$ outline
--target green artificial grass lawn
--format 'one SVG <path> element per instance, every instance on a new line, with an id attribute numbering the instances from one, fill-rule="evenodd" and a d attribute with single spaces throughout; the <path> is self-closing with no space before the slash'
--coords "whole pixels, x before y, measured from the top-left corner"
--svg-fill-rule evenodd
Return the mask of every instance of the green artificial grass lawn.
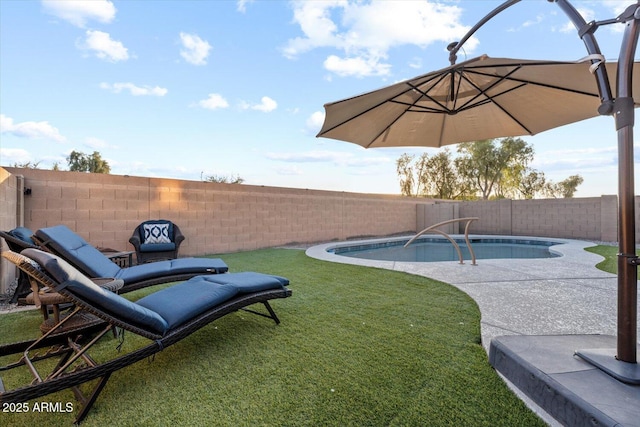
<path id="1" fill-rule="evenodd" d="M 277 326 L 270 320 L 244 312 L 229 314 L 161 352 L 151 360 L 145 360 L 114 373 L 83 424 L 89 426 L 417 426 L 529 426 L 544 425 L 505 385 L 489 364 L 480 342 L 480 313 L 473 299 L 450 285 L 410 274 L 311 260 L 301 250 L 273 249 L 222 255 L 232 271 L 257 271 L 285 276 L 291 280 L 292 297 L 271 302 L 282 323 Z M 1 342 L 11 342 L 36 336 L 41 318 L 37 311 L 0 315 Z M 15 426 L 56 426 L 73 423 L 74 413 L 30 413 L 1 413 L 0 424 Z M 109 335 L 91 354 L 103 361 L 115 355 L 118 341 Z M 76 402 L 68 390 L 30 401 L 30 409 L 37 402 Z M 123 351 L 138 347 L 148 341 L 126 332 Z M 159 288 L 155 287 L 125 295 L 133 300 Z M 8 389 L 15 377 L 1 372 Z M 14 360 L 15 356 L 0 358 L 2 365 Z"/>
<path id="2" fill-rule="evenodd" d="M 600 245 L 592 247 L 586 248 L 584 250 L 603 256 L 605 259 L 596 265 L 596 267 L 602 270 L 610 273 L 617 274 L 618 267 L 617 265 L 618 259 L 617 261 L 618 248 L 617 246 Z M 637 251 L 637 254 L 640 255 L 640 251 Z"/>

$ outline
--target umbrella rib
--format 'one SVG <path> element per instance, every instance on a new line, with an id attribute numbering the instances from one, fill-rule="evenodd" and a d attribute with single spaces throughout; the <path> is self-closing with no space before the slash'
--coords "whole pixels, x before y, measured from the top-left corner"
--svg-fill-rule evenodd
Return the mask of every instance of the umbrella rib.
<path id="1" fill-rule="evenodd" d="M 447 78 L 447 74 L 442 74 L 444 75 L 439 75 L 437 79 L 430 79 L 426 81 L 419 83 L 422 85 L 428 82 L 436 81 L 425 90 L 421 90 L 418 86 L 407 81 L 406 84 L 414 90 L 430 100 L 442 108 L 442 110 L 421 107 L 415 105 L 419 98 L 411 104 L 403 103 L 411 107 L 422 108 L 428 111 L 439 112 L 452 112 L 449 108 L 436 99 L 430 96 L 428 92 L 434 88 L 438 84 Z M 394 101 L 394 102 L 402 103 L 398 101 Z"/>
<path id="2" fill-rule="evenodd" d="M 420 98 L 419 96 L 413 103 L 409 103 L 398 101 L 391 99 L 390 102 L 395 103 L 406 106 L 407 108 L 376 135 L 372 138 L 368 144 L 364 145 L 365 148 L 370 148 L 373 143 L 382 135 L 390 129 L 394 123 L 396 123 L 405 112 L 411 111 L 412 108 L 416 107 L 416 103 Z M 405 83 L 411 88 L 406 90 L 401 93 L 402 94 L 406 93 L 410 90 L 414 90 L 419 93 L 423 96 L 425 96 L 446 110 L 443 112 L 448 112 L 447 107 L 431 97 L 424 91 L 415 86 L 408 82 Z M 431 86 L 429 90 L 432 88 L 445 78 L 447 76 L 440 76 Z M 436 109 L 434 109 L 433 112 L 441 112 Z M 400 95 L 399 93 L 396 97 Z"/>
<path id="3" fill-rule="evenodd" d="M 394 102 L 398 104 L 405 105 L 408 107 L 415 106 L 415 103 L 411 104 L 390 99 L 385 99 L 370 107 L 340 122 L 318 135 L 320 136 L 332 131 L 337 128 L 377 108 L 387 102 Z M 394 96 L 397 97 L 406 93 L 412 90 L 414 90 L 423 95 L 428 97 L 424 92 L 415 86 L 408 82 L 404 83 L 409 87 Z M 367 146 L 369 146 L 383 133 L 389 128 L 387 127 L 374 138 Z M 444 108 L 447 108 L 430 97 L 429 98 Z M 352 100 L 359 97 L 355 97 L 339 102 L 344 102 Z M 441 81 L 443 77 L 439 76 L 440 78 L 434 84 L 434 85 Z M 394 122 L 402 115 L 401 113 L 400 115 Z M 365 94 L 359 96 L 365 96 Z"/>
<path id="4" fill-rule="evenodd" d="M 555 85 L 523 79 L 515 77 L 511 77 L 512 72 L 503 77 L 502 80 L 511 81 L 526 84 L 531 84 L 537 86 L 542 87 L 583 95 L 598 97 L 599 95 L 596 93 L 573 89 L 561 86 Z M 470 72 L 478 75 L 490 77 L 499 77 L 489 73 L 485 73 L 475 70 L 467 70 Z M 518 69 L 522 67 L 520 65 Z"/>
<path id="5" fill-rule="evenodd" d="M 384 104 L 387 100 L 384 101 L 379 103 L 367 109 L 362 111 L 355 115 L 351 116 L 348 118 L 333 126 L 328 129 L 325 130 L 320 134 L 317 136 L 321 136 L 343 125 L 348 122 L 357 118 L 367 113 Z"/>
<path id="6" fill-rule="evenodd" d="M 487 101 L 493 102 L 493 97 L 486 94 L 487 91 L 493 88 L 502 82 L 508 79 L 508 77 L 517 71 L 522 67 L 518 66 L 503 76 L 497 76 L 490 74 L 475 73 L 475 74 L 482 75 L 490 77 L 497 78 L 491 85 L 484 89 L 481 88 L 471 80 L 464 74 L 460 73 L 461 80 L 464 79 L 478 91 L 478 94 L 462 105 L 458 111 L 462 111 L 466 109 L 467 106 L 471 104 L 477 99 L 482 96 L 485 96 Z M 481 105 L 485 102 L 480 102 L 471 106 L 474 107 L 478 105 Z"/>
<path id="7" fill-rule="evenodd" d="M 495 105 L 530 135 L 532 133 L 528 127 L 526 126 L 511 113 L 501 106 L 495 99 L 500 96 L 524 86 L 527 82 L 520 82 L 518 86 L 509 89 L 494 96 L 489 96 L 485 93 L 507 79 L 508 81 L 510 76 L 522 67 L 520 64 L 508 73 L 497 80 L 486 89 L 482 89 L 479 87 L 466 76 L 462 76 L 473 86 L 480 92 L 477 95 L 466 103 L 463 107 L 465 107 L 483 94 L 487 99 L 468 108 L 472 108 L 481 105 L 484 103 L 490 102 Z"/>

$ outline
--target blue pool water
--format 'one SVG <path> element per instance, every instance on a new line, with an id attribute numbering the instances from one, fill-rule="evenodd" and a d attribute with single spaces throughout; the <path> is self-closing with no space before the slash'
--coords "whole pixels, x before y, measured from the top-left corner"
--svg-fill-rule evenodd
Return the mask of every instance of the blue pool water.
<path id="1" fill-rule="evenodd" d="M 357 258 L 388 261 L 417 262 L 458 261 L 458 254 L 452 243 L 445 239 L 428 237 L 417 240 L 406 248 L 402 247 L 408 240 L 395 240 L 383 242 L 359 244 L 351 246 L 335 247 L 329 250 L 337 255 Z M 549 250 L 551 246 L 560 243 L 549 241 L 534 240 L 511 238 L 471 238 L 470 242 L 477 259 L 544 258 L 551 258 L 561 256 Z M 464 260 L 472 260 L 464 238 L 455 239 L 460 247 Z"/>

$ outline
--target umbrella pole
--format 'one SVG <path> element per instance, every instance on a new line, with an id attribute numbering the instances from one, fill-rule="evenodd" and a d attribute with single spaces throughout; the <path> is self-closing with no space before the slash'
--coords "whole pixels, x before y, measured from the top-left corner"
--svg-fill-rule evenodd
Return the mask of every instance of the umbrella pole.
<path id="1" fill-rule="evenodd" d="M 620 52 L 617 76 L 617 94 L 614 105 L 615 122 L 618 135 L 618 190 L 618 238 L 619 242 L 618 265 L 618 308 L 617 347 L 614 352 L 605 349 L 579 350 L 576 354 L 619 380 L 631 384 L 640 384 L 640 366 L 637 361 L 637 267 L 640 262 L 635 250 L 635 208 L 633 135 L 634 117 L 634 103 L 632 91 L 632 78 L 633 62 L 639 36 L 640 0 L 634 8 L 630 8 Z"/>
<path id="2" fill-rule="evenodd" d="M 637 259 L 635 253 L 635 226 L 633 148 L 633 131 L 630 125 L 618 131 L 619 169 L 619 225 L 618 282 L 618 302 L 617 351 L 616 358 L 620 361 L 637 364 L 636 344 L 637 340 Z"/>
<path id="3" fill-rule="evenodd" d="M 628 21 L 621 48 L 617 82 L 617 95 L 615 103 L 615 114 L 618 137 L 619 167 L 619 225 L 618 286 L 618 335 L 617 358 L 624 362 L 637 363 L 637 270 L 638 260 L 635 247 L 635 208 L 633 131 L 634 121 L 634 104 L 632 90 L 632 77 L 633 62 L 638 40 L 638 17 Z"/>

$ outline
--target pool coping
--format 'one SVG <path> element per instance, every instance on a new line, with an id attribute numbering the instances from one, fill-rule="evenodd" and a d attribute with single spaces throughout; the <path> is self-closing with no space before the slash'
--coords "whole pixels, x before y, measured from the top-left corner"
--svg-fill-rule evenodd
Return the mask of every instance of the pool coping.
<path id="1" fill-rule="evenodd" d="M 341 256 L 327 251 L 334 248 L 354 246 L 369 243 L 380 243 L 390 241 L 400 241 L 410 239 L 413 235 L 404 235 L 385 238 L 364 239 L 325 243 L 313 246 L 306 250 L 306 254 L 313 258 L 327 261 L 405 271 L 406 270 L 414 270 L 405 264 L 417 264 L 414 262 L 372 260 Z M 603 273 L 594 266 L 604 258 L 597 255 L 585 252 L 584 248 L 597 244 L 585 241 L 569 239 L 527 236 L 495 235 L 474 234 L 469 236 L 470 239 L 516 239 L 559 242 L 548 249 L 561 257 L 541 259 L 545 261 L 552 259 L 562 259 L 566 257 L 581 259 L 583 254 L 592 255 L 585 260 L 584 266 L 592 266 L 594 274 Z M 449 268 L 453 264 L 459 265 L 459 261 L 435 261 L 421 263 L 434 267 L 427 269 L 436 272 L 442 268 Z M 478 260 L 478 264 L 487 263 L 494 265 L 500 262 L 504 263 L 505 259 Z M 529 262 L 537 259 L 508 259 L 509 261 L 519 264 L 525 261 Z M 450 236 L 455 239 L 465 237 L 462 235 L 456 234 Z M 470 265 L 470 261 L 466 259 L 464 265 Z M 445 281 L 438 275 L 437 280 Z"/>

